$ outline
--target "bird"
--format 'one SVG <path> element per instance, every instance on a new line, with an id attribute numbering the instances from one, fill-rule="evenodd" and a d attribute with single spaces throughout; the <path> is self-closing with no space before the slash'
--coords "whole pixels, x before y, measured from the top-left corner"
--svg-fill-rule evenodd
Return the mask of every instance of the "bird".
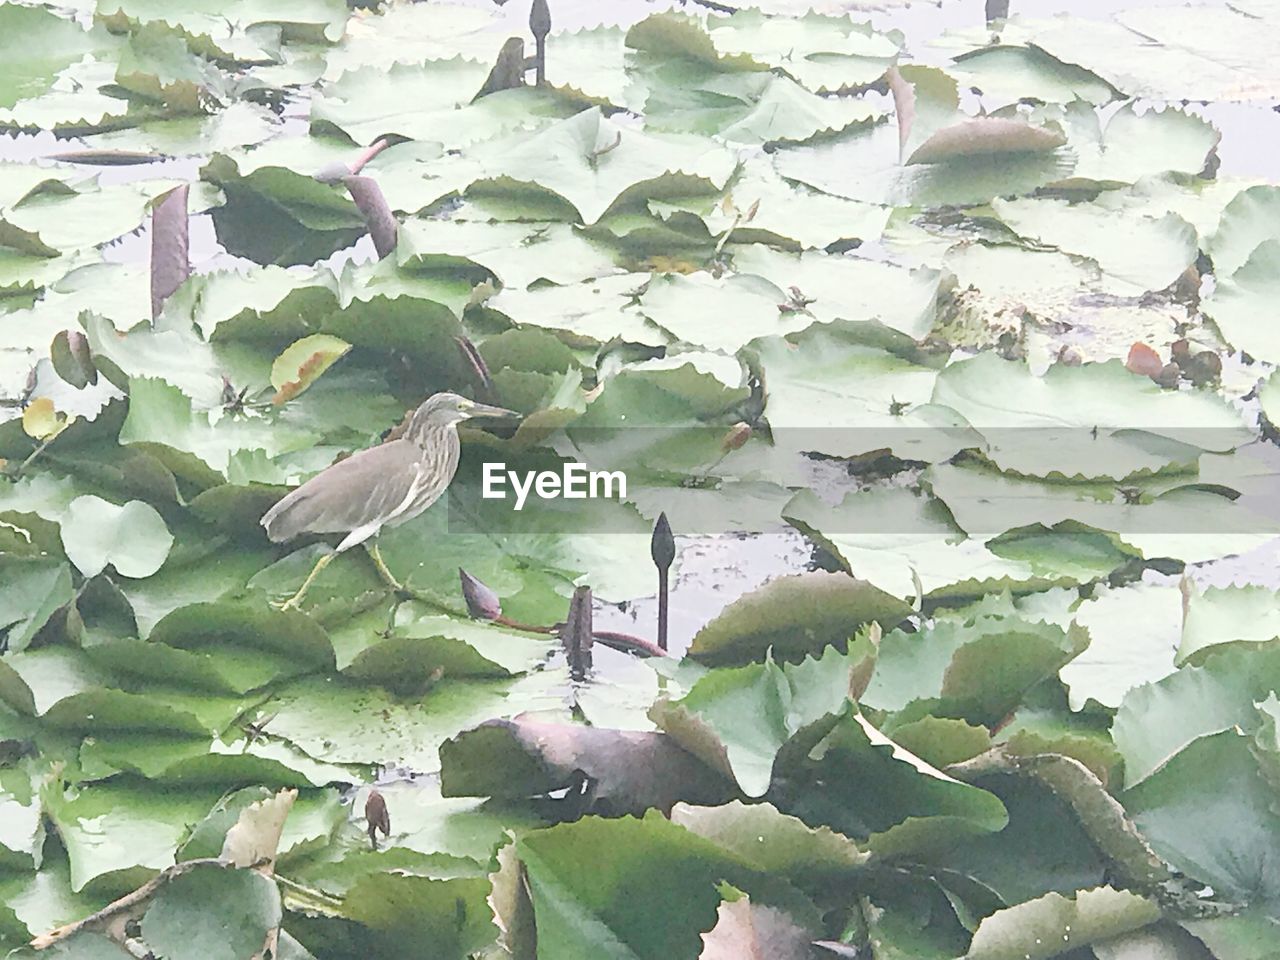
<path id="1" fill-rule="evenodd" d="M 472 417 L 519 418 L 519 412 L 480 403 L 447 391 L 431 395 L 414 410 L 401 437 L 361 451 L 334 464 L 283 497 L 262 516 L 260 522 L 271 542 L 285 542 L 306 534 L 346 534 L 334 552 L 322 555 L 294 595 L 276 606 L 283 610 L 298 608 L 312 582 L 335 556 L 363 543 L 380 576 L 394 591 L 403 592 L 403 587 L 387 568 L 373 539 L 383 527 L 400 525 L 421 514 L 446 491 L 458 467 L 460 447 L 456 424 Z"/>

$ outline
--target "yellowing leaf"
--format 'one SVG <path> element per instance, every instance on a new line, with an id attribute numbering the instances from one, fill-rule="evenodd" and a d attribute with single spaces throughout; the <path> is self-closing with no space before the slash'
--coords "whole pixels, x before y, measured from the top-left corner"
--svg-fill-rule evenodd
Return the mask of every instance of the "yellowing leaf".
<path id="1" fill-rule="evenodd" d="M 297 789 L 285 789 L 279 791 L 275 796 L 253 803 L 241 811 L 237 822 L 226 833 L 221 858 L 240 868 L 250 868 L 274 861 L 285 821 L 298 795 Z"/>
<path id="2" fill-rule="evenodd" d="M 42 441 L 51 439 L 67 427 L 74 418 L 69 418 L 64 414 L 57 413 L 51 398 L 41 397 L 32 401 L 23 412 L 22 422 L 24 431 L 34 439 Z"/>
<path id="3" fill-rule="evenodd" d="M 270 383 L 278 390 L 272 400 L 273 404 L 280 405 L 299 395 L 313 383 L 331 366 L 351 349 L 351 344 L 336 337 L 325 334 L 315 334 L 296 341 L 284 350 L 273 363 Z"/>

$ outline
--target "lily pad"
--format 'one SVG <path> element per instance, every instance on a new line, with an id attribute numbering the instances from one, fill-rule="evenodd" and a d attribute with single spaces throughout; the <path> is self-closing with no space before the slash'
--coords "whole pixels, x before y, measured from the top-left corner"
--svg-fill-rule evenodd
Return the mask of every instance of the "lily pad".
<path id="1" fill-rule="evenodd" d="M 593 108 L 557 123 L 515 145 L 494 142 L 478 147 L 476 154 L 494 188 L 546 190 L 572 204 L 584 224 L 595 224 L 612 207 L 627 200 L 721 190 L 737 166 L 729 151 L 694 136 L 648 134 L 621 127 Z"/>
<path id="2" fill-rule="evenodd" d="M 134 500 L 118 506 L 95 496 L 82 496 L 71 502 L 62 521 L 62 540 L 68 557 L 86 577 L 96 576 L 109 564 L 122 576 L 138 579 L 150 576 L 162 566 L 174 541 L 161 516 L 148 504 Z"/>
<path id="3" fill-rule="evenodd" d="M 733 663 L 756 659 L 771 652 L 785 659 L 811 654 L 820 655 L 828 645 L 844 646 L 863 625 L 875 621 L 888 630 L 910 614 L 909 606 L 868 584 L 846 575 L 816 572 L 777 579 L 729 605 L 719 616 L 701 629 L 692 641 L 689 655 L 707 662 Z"/>

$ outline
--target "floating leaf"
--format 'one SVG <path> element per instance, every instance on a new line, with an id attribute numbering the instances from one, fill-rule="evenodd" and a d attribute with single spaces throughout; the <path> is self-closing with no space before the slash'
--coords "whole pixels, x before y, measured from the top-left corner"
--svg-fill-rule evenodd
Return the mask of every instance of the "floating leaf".
<path id="1" fill-rule="evenodd" d="M 141 935 L 146 944 L 161 954 L 175 955 L 187 950 L 197 951 L 213 960 L 228 960 L 261 952 L 281 920 L 280 894 L 275 884 L 255 871 L 203 866 L 176 878 L 162 887 L 142 918 Z M 224 919 L 216 927 L 207 923 L 210 914 Z"/>
<path id="2" fill-rule="evenodd" d="M 301 394 L 331 366 L 350 351 L 351 344 L 334 336 L 323 334 L 315 334 L 295 341 L 273 361 L 271 373 L 271 385 L 277 389 L 271 403 L 281 405 Z"/>
<path id="3" fill-rule="evenodd" d="M 1052 892 L 1042 898 L 1007 908 L 982 921 L 966 956 L 967 960 L 1012 960 L 1017 957 L 1046 960 L 1063 952 L 1064 947 L 1083 946 L 1142 928 L 1158 919 L 1160 912 L 1153 902 L 1133 893 L 1108 887 L 1080 891 L 1073 900 Z"/>
<path id="4" fill-rule="evenodd" d="M 160 515 L 148 504 L 134 499 L 120 506 L 92 495 L 77 497 L 70 505 L 62 522 L 62 542 L 68 557 L 85 577 L 94 576 L 110 565 L 122 576 L 138 579 L 148 577 L 162 566 L 175 540 Z"/>
<path id="5" fill-rule="evenodd" d="M 23 410 L 22 421 L 23 430 L 30 437 L 37 440 L 49 440 L 56 436 L 69 425 L 68 416 L 56 411 L 53 400 L 48 397 L 40 397 L 31 401 Z"/>
<path id="6" fill-rule="evenodd" d="M 735 601 L 696 634 L 690 647 L 690 655 L 710 663 L 740 663 L 768 656 L 770 652 L 784 659 L 796 659 L 808 654 L 820 657 L 828 646 L 843 647 L 863 625 L 876 621 L 889 630 L 912 612 L 908 605 L 865 582 L 843 574 L 815 572 L 779 578 Z"/>
<path id="7" fill-rule="evenodd" d="M 572 204 L 584 224 L 594 224 L 621 200 L 676 193 L 708 192 L 722 188 L 737 166 L 729 152 L 695 136 L 651 135 L 617 125 L 594 108 L 557 123 L 515 145 L 492 142 L 476 151 L 487 175 L 499 187 L 508 182 L 530 185 L 557 195 Z"/>
<path id="8" fill-rule="evenodd" d="M 592 803 L 599 810 L 616 815 L 627 812 L 642 813 L 651 806 L 668 811 L 676 801 L 717 802 L 731 795 L 731 786 L 666 735 L 551 723 L 520 716 L 510 721 L 492 720 L 445 743 L 441 748 L 441 792 L 446 796 L 523 797 L 550 793 L 571 785 L 583 774 L 592 782 Z"/>
<path id="9" fill-rule="evenodd" d="M 909 155 L 905 162 L 909 164 L 924 164 L 945 162 L 955 158 L 1012 153 L 1047 153 L 1066 143 L 1066 137 L 1060 132 L 1032 126 L 1024 122 L 990 117 L 964 121 L 935 132 Z"/>

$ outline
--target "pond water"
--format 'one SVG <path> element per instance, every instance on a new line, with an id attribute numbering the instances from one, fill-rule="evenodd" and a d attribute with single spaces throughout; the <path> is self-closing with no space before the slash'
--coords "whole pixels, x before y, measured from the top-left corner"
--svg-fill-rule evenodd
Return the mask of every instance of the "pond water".
<path id="1" fill-rule="evenodd" d="M 768 533 L 678 537 L 679 560 L 670 596 L 669 636 L 672 653 L 682 654 L 698 629 L 731 601 L 773 577 L 814 567 L 816 561 L 810 545 L 796 532 L 783 529 Z M 939 3 L 825 4 L 812 4 L 823 12 L 848 12 L 867 17 L 878 30 L 899 29 L 907 38 L 907 60 L 942 66 L 949 60 L 945 45 L 935 42 L 947 32 L 981 30 L 987 21 L 985 0 L 945 0 Z M 1221 132 L 1219 176 L 1280 180 L 1280 107 L 1266 103 L 1190 103 L 1182 106 L 1210 120 Z M 604 25 L 628 26 L 660 10 L 684 8 L 684 4 L 667 0 L 555 0 L 554 29 L 576 29 Z M 1188 571 L 1196 582 L 1206 586 L 1250 582 L 1280 586 L 1280 543 L 1280 539 L 1248 554 L 1198 566 Z M 84 167 L 86 174 L 96 173 L 104 184 L 155 178 L 197 179 L 206 157 L 183 157 L 127 166 Z M 1011 0 L 1008 13 L 1030 19 L 1064 14 L 1099 19 L 1138 5 L 1132 0 L 1088 0 L 1084 3 L 1053 0 Z M 228 252 L 220 239 L 212 217 L 206 212 L 191 218 L 190 256 L 197 273 L 251 263 Z M 0 135 L 0 160 L 46 161 L 50 155 L 88 146 L 82 141 L 43 134 Z M 597 627 L 651 636 L 655 633 L 656 597 L 652 596 L 597 610 Z M 107 245 L 103 257 L 116 262 L 146 262 L 151 245 L 146 226 Z M 284 105 L 281 115 L 285 136 L 306 134 L 309 103 L 302 97 Z M 853 483 L 843 471 L 815 468 L 815 480 L 829 499 L 835 499 Z M 507 4 L 492 29 L 517 34 L 527 33 L 525 4 Z M 331 265 L 376 258 L 371 239 L 367 236 L 328 258 Z M 610 660 L 623 656 L 604 649 L 597 657 L 597 666 L 608 672 Z M 1145 0 L 1143 7 L 1186 6 L 1178 0 Z M 1148 572 L 1147 579 L 1173 582 L 1177 579 Z M 1159 109 L 1165 105 L 1141 101 L 1138 109 Z M 1213 1 L 1192 6 L 1226 6 Z M 472 0 L 478 6 L 487 6 L 486 0 Z"/>

